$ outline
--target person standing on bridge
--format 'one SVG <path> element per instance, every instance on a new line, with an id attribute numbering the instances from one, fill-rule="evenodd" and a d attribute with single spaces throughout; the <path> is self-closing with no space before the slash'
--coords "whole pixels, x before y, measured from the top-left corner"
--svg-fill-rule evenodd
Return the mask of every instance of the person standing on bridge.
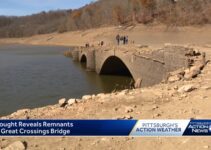
<path id="1" fill-rule="evenodd" d="M 126 36 L 123 36 L 123 45 L 127 44 L 126 43 Z"/>
<path id="2" fill-rule="evenodd" d="M 117 43 L 119 46 L 120 42 L 120 37 L 119 33 L 116 37 Z"/>
<path id="3" fill-rule="evenodd" d="M 129 38 L 128 40 L 128 36 L 126 36 L 125 39 L 125 44 L 128 44 Z"/>

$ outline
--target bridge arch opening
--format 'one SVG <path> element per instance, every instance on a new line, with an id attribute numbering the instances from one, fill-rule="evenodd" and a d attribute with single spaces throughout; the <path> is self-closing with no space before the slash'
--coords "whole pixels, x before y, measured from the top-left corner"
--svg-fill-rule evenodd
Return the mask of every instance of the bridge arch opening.
<path id="1" fill-rule="evenodd" d="M 81 59 L 80 60 L 81 63 L 86 63 L 87 61 L 87 59 L 85 55 L 82 55 Z"/>
<path id="2" fill-rule="evenodd" d="M 109 56 L 111 57 L 107 58 L 102 67 L 100 73 L 102 75 L 115 75 L 126 76 L 133 77 L 128 68 L 121 59 L 115 56 Z"/>

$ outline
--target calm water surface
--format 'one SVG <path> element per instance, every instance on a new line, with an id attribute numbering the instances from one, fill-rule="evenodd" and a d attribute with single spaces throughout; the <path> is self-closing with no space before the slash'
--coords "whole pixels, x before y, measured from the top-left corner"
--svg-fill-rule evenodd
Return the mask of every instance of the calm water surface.
<path id="1" fill-rule="evenodd" d="M 63 57 L 63 52 L 69 48 L 65 47 L 37 46 L 17 45 L 0 46 L 0 116 L 6 115 L 11 113 L 19 109 L 40 107 L 48 105 L 57 103 L 59 98 L 79 98 L 86 94 L 94 94 L 102 92 L 110 92 L 116 89 L 123 89 L 127 86 L 132 79 L 128 77 L 116 76 L 100 76 L 93 72 L 87 72 L 81 64 L 74 62 L 69 58 Z"/>

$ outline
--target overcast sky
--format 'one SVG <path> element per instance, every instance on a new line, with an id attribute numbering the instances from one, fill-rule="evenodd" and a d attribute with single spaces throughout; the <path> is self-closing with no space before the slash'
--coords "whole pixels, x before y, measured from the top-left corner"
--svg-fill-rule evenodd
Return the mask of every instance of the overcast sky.
<path id="1" fill-rule="evenodd" d="M 43 11 L 55 10 L 62 9 L 73 9 L 78 8 L 94 0 L 0 0 L 0 15 L 14 16 L 18 16 L 29 15 L 35 13 L 37 13 Z"/>

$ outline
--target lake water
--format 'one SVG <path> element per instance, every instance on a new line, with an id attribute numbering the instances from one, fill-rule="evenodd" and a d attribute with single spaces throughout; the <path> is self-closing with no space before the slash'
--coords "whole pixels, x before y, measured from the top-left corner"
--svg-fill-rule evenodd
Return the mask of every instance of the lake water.
<path id="1" fill-rule="evenodd" d="M 81 64 L 77 62 L 73 62 L 70 58 L 63 56 L 63 52 L 69 48 L 65 47 L 45 46 L 12 45 L 4 45 L 0 47 L 0 116 L 6 115 L 11 113 L 19 109 L 40 107 L 57 103 L 59 98 L 79 98 L 86 94 L 95 94 L 103 92 L 110 92 L 116 89 L 123 89 L 128 86 L 129 82 L 131 81 L 131 77 L 117 76 L 98 75 L 94 72 L 87 72 L 85 68 Z"/>

